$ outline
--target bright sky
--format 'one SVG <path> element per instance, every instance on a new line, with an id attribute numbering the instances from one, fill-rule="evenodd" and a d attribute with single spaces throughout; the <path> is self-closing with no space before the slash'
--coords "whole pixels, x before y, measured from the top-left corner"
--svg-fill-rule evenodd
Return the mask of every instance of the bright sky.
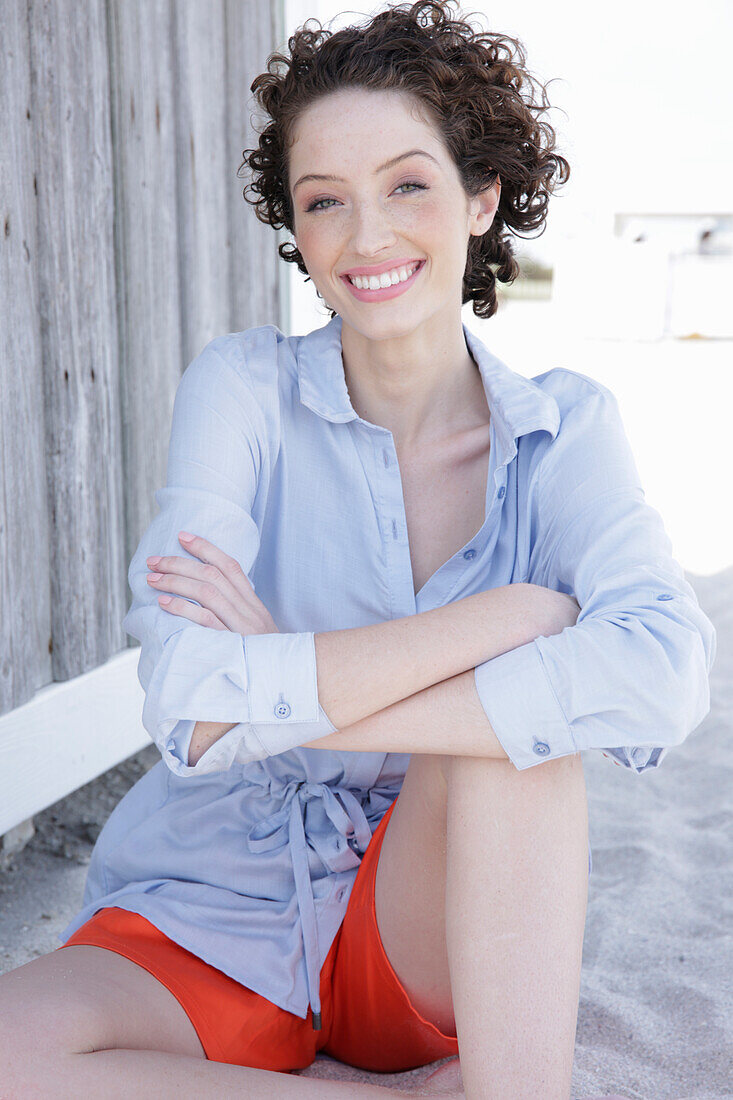
<path id="1" fill-rule="evenodd" d="M 571 0 L 559 7 L 542 0 L 476 0 L 462 4 L 459 12 L 476 26 L 521 39 L 531 73 L 545 84 L 552 109 L 547 117 L 558 133 L 558 150 L 571 162 L 571 180 L 551 198 L 546 233 L 527 244 L 536 257 L 558 265 L 567 242 L 589 247 L 589 278 L 565 285 L 552 303 L 509 302 L 493 318 L 483 322 L 466 306 L 462 319 L 508 366 L 529 378 L 557 365 L 577 370 L 605 384 L 616 394 L 649 502 L 661 513 L 677 559 L 688 572 L 709 575 L 733 565 L 733 526 L 727 505 L 733 468 L 729 447 L 729 411 L 733 402 L 733 339 L 683 340 L 654 334 L 659 304 L 659 274 L 652 256 L 619 281 L 603 248 L 613 243 L 613 216 L 618 213 L 733 213 L 733 143 L 730 139 L 733 87 L 728 75 L 733 26 L 731 0 L 700 0 L 694 5 L 656 0 L 618 0 L 607 8 Z M 351 0 L 348 9 L 332 0 L 284 0 L 287 35 L 313 15 L 333 31 L 385 7 Z M 290 332 L 301 333 L 324 324 L 329 317 L 293 264 L 288 273 L 292 305 Z M 733 279 L 731 263 L 720 268 L 721 278 Z M 732 296 L 716 289 L 723 303 Z M 584 316 L 584 330 L 575 322 Z"/>

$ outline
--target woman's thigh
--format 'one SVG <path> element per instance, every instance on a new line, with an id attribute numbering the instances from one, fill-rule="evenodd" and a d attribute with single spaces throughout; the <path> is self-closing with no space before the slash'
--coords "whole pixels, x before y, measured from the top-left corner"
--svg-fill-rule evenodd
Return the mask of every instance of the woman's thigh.
<path id="1" fill-rule="evenodd" d="M 205 1058 L 204 1050 L 192 1023 L 176 997 L 148 970 L 114 951 L 98 946 L 80 944 L 53 951 L 0 976 L 0 1068 L 5 1057 L 15 1058 L 21 1066 L 24 1055 L 40 1049 L 45 1052 L 54 1049 L 67 1053 L 119 1048 L 163 1051 Z"/>
<path id="2" fill-rule="evenodd" d="M 447 1034 L 456 1034 L 445 931 L 446 827 L 447 788 L 441 756 L 434 754 L 413 754 L 383 840 L 375 880 L 375 910 L 380 937 L 388 959 L 414 1006 L 423 1017 Z"/>

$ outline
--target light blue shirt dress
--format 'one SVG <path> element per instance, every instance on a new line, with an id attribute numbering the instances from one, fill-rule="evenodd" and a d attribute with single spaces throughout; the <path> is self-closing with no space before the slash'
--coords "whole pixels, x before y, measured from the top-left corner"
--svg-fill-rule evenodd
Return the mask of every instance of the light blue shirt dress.
<path id="1" fill-rule="evenodd" d="M 600 749 L 636 774 L 659 765 L 669 747 L 680 744 L 710 711 L 709 678 L 717 636 L 678 564 L 659 513 L 647 504 L 614 395 L 591 377 L 561 367 L 528 379 L 510 370 L 463 324 L 465 342 L 481 373 L 490 414 L 485 520 L 478 532 L 414 593 L 401 476 L 392 432 L 358 417 L 347 393 L 341 350 L 341 319 L 339 315 L 308 335 L 287 337 L 272 324 L 212 339 L 183 372 L 175 397 L 165 486 L 154 494 L 159 508 L 133 556 L 128 574 L 133 600 L 122 626 L 141 643 L 138 676 L 145 693 L 142 721 L 163 756 L 118 803 L 97 840 L 88 870 L 82 909 L 58 937 L 62 943 L 100 908 L 113 905 L 142 914 L 169 938 L 283 1009 L 320 1025 L 319 972 L 344 916 L 362 855 L 381 819 L 400 791 L 411 754 L 320 750 L 307 745 L 335 729 L 318 701 L 314 635 L 417 614 L 495 587 L 526 581 L 574 595 L 581 609 L 576 624 L 476 666 L 475 683 L 483 708 L 510 760 L 519 770 L 586 749 Z M 148 555 L 187 556 L 177 536 L 181 529 L 202 536 L 238 560 L 281 633 L 245 636 L 202 626 L 164 610 L 146 578 Z M 191 767 L 186 761 L 193 729 L 197 720 L 236 724 Z"/>

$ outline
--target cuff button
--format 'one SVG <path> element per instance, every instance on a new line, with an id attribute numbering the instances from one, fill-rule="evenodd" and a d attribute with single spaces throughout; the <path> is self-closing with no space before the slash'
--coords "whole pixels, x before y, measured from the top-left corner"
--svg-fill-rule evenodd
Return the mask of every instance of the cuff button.
<path id="1" fill-rule="evenodd" d="M 537 755 L 546 756 L 550 751 L 549 745 L 545 742 L 540 741 L 533 745 L 533 750 Z"/>
<path id="2" fill-rule="evenodd" d="M 275 705 L 274 711 L 275 717 L 282 719 L 286 718 L 290 715 L 291 711 L 290 705 L 282 701 Z"/>

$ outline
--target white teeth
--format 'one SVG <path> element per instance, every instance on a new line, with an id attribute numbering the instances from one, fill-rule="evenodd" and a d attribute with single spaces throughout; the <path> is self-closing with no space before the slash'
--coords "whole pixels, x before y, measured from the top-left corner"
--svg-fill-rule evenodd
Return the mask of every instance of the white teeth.
<path id="1" fill-rule="evenodd" d="M 354 286 L 360 289 L 367 289 L 374 290 L 391 286 L 407 280 L 412 275 L 419 265 L 419 261 L 407 267 L 401 267 L 388 272 L 385 272 L 378 276 L 370 276 L 366 277 L 358 276 L 347 276 Z"/>

